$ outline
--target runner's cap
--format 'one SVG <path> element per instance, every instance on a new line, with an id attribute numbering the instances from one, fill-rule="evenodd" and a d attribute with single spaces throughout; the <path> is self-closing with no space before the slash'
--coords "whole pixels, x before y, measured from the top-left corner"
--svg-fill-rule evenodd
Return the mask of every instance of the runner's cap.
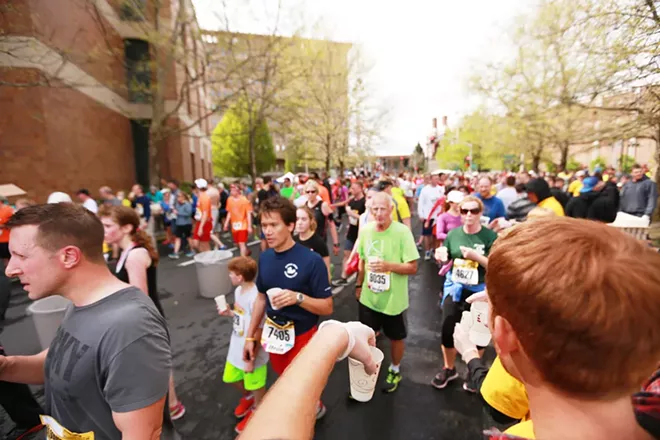
<path id="1" fill-rule="evenodd" d="M 196 179 L 194 183 L 195 183 L 196 187 L 200 189 L 204 189 L 208 187 L 208 183 L 205 179 L 201 178 L 197 179 Z"/>
<path id="2" fill-rule="evenodd" d="M 463 200 L 464 196 L 465 195 L 461 192 L 456 190 L 453 190 L 448 193 L 447 197 L 447 201 L 450 202 L 455 203 L 459 203 Z"/>

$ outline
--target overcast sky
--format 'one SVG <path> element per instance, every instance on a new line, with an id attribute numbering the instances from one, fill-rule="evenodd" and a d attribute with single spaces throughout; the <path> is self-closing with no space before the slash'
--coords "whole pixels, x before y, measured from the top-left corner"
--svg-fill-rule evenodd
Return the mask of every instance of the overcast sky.
<path id="1" fill-rule="evenodd" d="M 482 0 L 462 1 L 438 0 L 306 0 L 282 0 L 283 9 L 307 16 L 310 23 L 322 17 L 328 35 L 335 39 L 359 44 L 364 54 L 373 66 L 369 79 L 378 101 L 390 108 L 389 122 L 382 143 L 376 151 L 381 154 L 409 154 L 418 141 L 423 144 L 430 131 L 432 118 L 448 115 L 450 126 L 478 104 L 478 100 L 467 92 L 465 85 L 476 64 L 489 57 L 503 56 L 507 51 L 505 32 L 515 16 L 529 8 L 533 0 Z M 277 0 L 226 0 L 231 30 L 258 33 L 269 32 L 273 25 Z M 194 0 L 200 25 L 205 28 L 216 29 L 224 27 L 217 13 L 222 14 L 222 0 Z"/>

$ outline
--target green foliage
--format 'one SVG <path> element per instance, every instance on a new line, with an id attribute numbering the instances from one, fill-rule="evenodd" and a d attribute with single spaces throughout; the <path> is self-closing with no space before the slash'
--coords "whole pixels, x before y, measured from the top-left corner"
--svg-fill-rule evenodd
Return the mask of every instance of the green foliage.
<path id="1" fill-rule="evenodd" d="M 255 122 L 256 115 L 250 115 L 243 103 L 239 101 L 227 110 L 222 119 L 215 128 L 212 135 L 213 161 L 215 174 L 219 176 L 228 176 L 239 177 L 248 175 L 250 171 L 250 129 L 252 129 L 256 158 L 257 175 L 263 173 L 271 169 L 276 161 L 276 157 L 271 136 L 266 121 Z"/>
<path id="2" fill-rule="evenodd" d="M 635 158 L 632 157 L 627 155 L 623 155 L 619 160 L 619 166 L 622 172 L 626 173 L 630 173 L 632 171 L 632 167 L 635 163 Z"/>
<path id="3" fill-rule="evenodd" d="M 557 166 L 554 162 L 550 161 L 546 161 L 545 164 L 547 169 L 549 173 L 554 174 L 557 172 Z"/>
<path id="4" fill-rule="evenodd" d="M 582 166 L 582 164 L 578 162 L 573 158 L 572 157 L 568 159 L 568 160 L 566 168 L 566 171 L 570 172 L 574 172 L 580 170 Z"/>
<path id="5" fill-rule="evenodd" d="M 608 165 L 607 164 L 606 160 L 602 156 L 598 156 L 590 162 L 590 169 L 593 170 L 597 168 L 597 167 L 604 168 Z"/>

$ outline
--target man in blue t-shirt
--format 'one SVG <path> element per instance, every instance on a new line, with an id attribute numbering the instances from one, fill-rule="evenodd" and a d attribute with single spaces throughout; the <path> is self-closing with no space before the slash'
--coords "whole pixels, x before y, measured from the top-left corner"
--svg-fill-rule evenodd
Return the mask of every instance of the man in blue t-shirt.
<path id="1" fill-rule="evenodd" d="M 278 195 L 267 199 L 260 205 L 260 218 L 262 230 L 269 248 L 260 255 L 256 285 L 260 293 L 254 305 L 253 318 L 248 329 L 244 351 L 244 358 L 254 359 L 256 342 L 260 340 L 262 348 L 269 353 L 272 368 L 280 376 L 297 355 L 316 333 L 319 316 L 330 315 L 333 310 L 333 300 L 325 264 L 318 254 L 294 241 L 292 235 L 296 220 L 296 209 L 291 201 Z M 317 419 L 325 414 L 327 408 L 319 401 L 317 411 Z M 260 337 L 259 328 L 266 313 L 266 319 Z"/>
<path id="2" fill-rule="evenodd" d="M 482 216 L 482 220 L 489 223 L 496 219 L 506 217 L 506 210 L 503 201 L 497 197 L 492 192 L 492 183 L 490 178 L 484 176 L 479 181 L 477 187 L 477 197 L 483 201 L 484 209 Z"/>

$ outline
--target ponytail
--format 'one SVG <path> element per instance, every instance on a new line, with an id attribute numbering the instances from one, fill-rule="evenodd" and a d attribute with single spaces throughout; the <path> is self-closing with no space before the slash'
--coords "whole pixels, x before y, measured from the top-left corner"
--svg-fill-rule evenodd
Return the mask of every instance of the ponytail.
<path id="1" fill-rule="evenodd" d="M 158 264 L 159 259 L 159 255 L 153 244 L 151 237 L 144 231 L 140 229 L 134 229 L 131 235 L 132 241 L 139 247 L 144 247 L 148 252 L 154 266 Z"/>

